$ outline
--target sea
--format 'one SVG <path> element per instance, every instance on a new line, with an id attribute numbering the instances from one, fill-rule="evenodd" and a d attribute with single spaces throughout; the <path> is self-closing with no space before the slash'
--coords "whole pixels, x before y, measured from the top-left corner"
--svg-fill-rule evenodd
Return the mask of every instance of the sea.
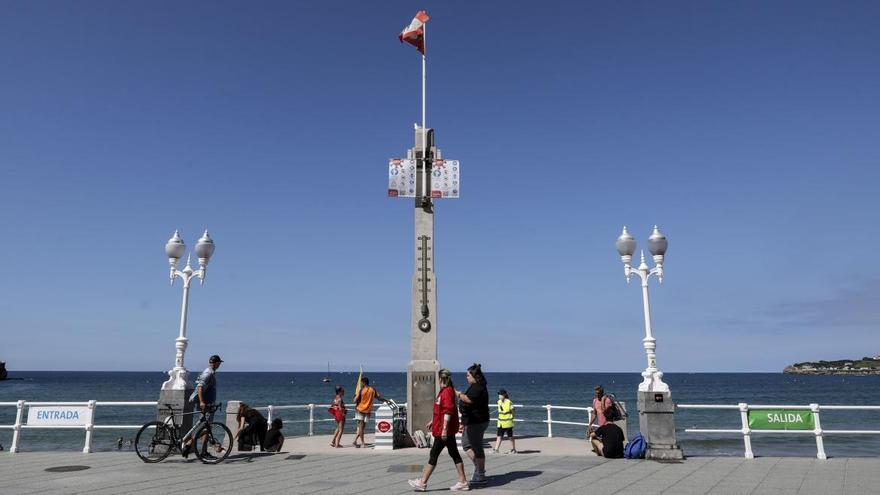
<path id="1" fill-rule="evenodd" d="M 755 404 L 805 405 L 811 403 L 849 405 L 880 405 L 880 376 L 811 376 L 776 373 L 668 373 L 663 376 L 677 404 L 736 404 L 740 402 Z M 105 372 L 11 371 L 10 380 L 0 381 L 0 402 L 29 401 L 157 401 L 160 386 L 167 376 L 166 372 Z M 486 373 L 491 398 L 500 389 L 507 389 L 514 403 L 529 406 L 551 405 L 586 407 L 591 403 L 594 385 L 600 384 L 626 404 L 629 412 L 628 432 L 631 437 L 639 430 L 635 395 L 641 376 L 637 373 Z M 322 382 L 327 373 L 303 372 L 226 372 L 221 369 L 217 375 L 219 401 L 239 400 L 255 406 L 330 403 L 335 385 L 343 385 L 351 402 L 358 371 L 330 373 L 331 383 Z M 740 434 L 687 433 L 684 428 L 703 428 L 740 429 L 741 422 L 738 410 L 678 410 L 675 415 L 678 439 L 687 456 L 743 456 L 743 440 Z M 815 457 L 816 452 L 815 437 L 810 434 L 756 434 L 751 437 L 755 455 Z M 84 439 L 83 430 L 23 429 L 20 443 L 20 451 L 82 451 Z M 828 456 L 849 457 L 877 456 L 880 451 L 880 435 L 827 435 L 824 441 Z M 880 430 L 880 411 L 826 411 L 820 414 L 823 429 Z M 95 424 L 140 424 L 156 418 L 155 407 L 99 407 L 95 411 Z M 400 403 L 406 402 L 406 372 L 365 372 L 379 393 Z M 517 413 L 516 435 L 547 436 L 546 409 L 523 407 Z M 95 430 L 93 441 L 94 451 L 130 450 L 136 430 Z M 307 435 L 308 411 L 284 411 L 277 415 L 285 421 L 284 431 L 287 436 Z M 584 438 L 584 426 L 553 424 L 553 436 Z M 585 412 L 553 410 L 553 420 L 586 422 Z M 15 420 L 15 407 L 0 406 L 0 425 L 12 425 Z M 0 428 L 0 444 L 7 450 L 11 444 L 12 430 Z M 320 422 L 315 425 L 315 434 L 330 434 L 333 422 Z M 330 419 L 325 407 L 315 409 L 316 419 Z M 453 377 L 457 388 L 465 388 L 464 373 Z M 347 432 L 353 433 L 354 421 L 347 421 Z"/>

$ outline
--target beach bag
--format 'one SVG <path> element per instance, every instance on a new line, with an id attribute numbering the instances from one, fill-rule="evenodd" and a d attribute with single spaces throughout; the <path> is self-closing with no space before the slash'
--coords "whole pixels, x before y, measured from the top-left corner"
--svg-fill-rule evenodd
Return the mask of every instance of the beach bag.
<path id="1" fill-rule="evenodd" d="M 627 459 L 640 459 L 644 458 L 647 447 L 647 443 L 639 432 L 624 448 L 624 457 Z"/>
<path id="2" fill-rule="evenodd" d="M 627 415 L 625 408 L 616 398 L 612 393 L 607 395 L 611 402 L 611 406 L 607 408 L 604 413 L 606 420 L 610 422 L 615 422 L 624 419 Z"/>
<path id="3" fill-rule="evenodd" d="M 412 437 L 414 443 L 417 448 L 425 448 L 429 446 L 425 433 L 421 430 L 416 430 Z"/>

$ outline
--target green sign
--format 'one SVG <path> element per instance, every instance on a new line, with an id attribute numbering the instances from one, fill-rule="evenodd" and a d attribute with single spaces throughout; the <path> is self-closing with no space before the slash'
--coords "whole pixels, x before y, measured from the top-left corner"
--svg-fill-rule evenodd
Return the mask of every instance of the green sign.
<path id="1" fill-rule="evenodd" d="M 775 410 L 763 409 L 751 410 L 748 413 L 748 424 L 751 429 L 764 430 L 813 430 L 815 427 L 812 412 L 808 410 L 793 410 L 777 409 Z"/>

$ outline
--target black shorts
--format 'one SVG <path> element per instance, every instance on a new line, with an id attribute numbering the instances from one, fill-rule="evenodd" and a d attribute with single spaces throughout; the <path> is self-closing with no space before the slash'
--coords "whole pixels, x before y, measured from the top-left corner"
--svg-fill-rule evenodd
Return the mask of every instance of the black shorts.
<path id="1" fill-rule="evenodd" d="M 503 437 L 505 433 L 507 434 L 508 438 L 513 438 L 513 428 L 504 428 L 498 427 L 497 430 L 497 436 L 499 437 Z"/>

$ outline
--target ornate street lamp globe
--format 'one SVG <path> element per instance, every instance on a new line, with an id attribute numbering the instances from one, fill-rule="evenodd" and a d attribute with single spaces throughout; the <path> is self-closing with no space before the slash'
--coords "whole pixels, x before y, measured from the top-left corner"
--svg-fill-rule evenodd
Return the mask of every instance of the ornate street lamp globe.
<path id="1" fill-rule="evenodd" d="M 653 256 L 665 256 L 668 246 L 668 242 L 665 236 L 659 230 L 659 228 L 655 225 L 652 233 L 648 240 L 648 246 L 650 251 Z"/>
<path id="2" fill-rule="evenodd" d="M 616 247 L 618 252 L 621 257 L 631 257 L 636 248 L 636 242 L 633 236 L 629 234 L 626 227 L 624 225 L 622 233 L 618 238 L 616 242 Z"/>
<path id="3" fill-rule="evenodd" d="M 166 256 L 176 264 L 178 260 L 182 257 L 185 252 L 186 247 L 182 239 L 179 234 L 179 231 L 175 230 L 174 235 L 166 242 L 165 248 Z"/>
<path id="4" fill-rule="evenodd" d="M 206 261 L 210 259 L 214 252 L 215 246 L 213 241 L 209 235 L 208 231 L 205 230 L 204 234 L 198 241 L 196 245 L 195 250 L 197 256 L 200 260 L 203 259 Z"/>

